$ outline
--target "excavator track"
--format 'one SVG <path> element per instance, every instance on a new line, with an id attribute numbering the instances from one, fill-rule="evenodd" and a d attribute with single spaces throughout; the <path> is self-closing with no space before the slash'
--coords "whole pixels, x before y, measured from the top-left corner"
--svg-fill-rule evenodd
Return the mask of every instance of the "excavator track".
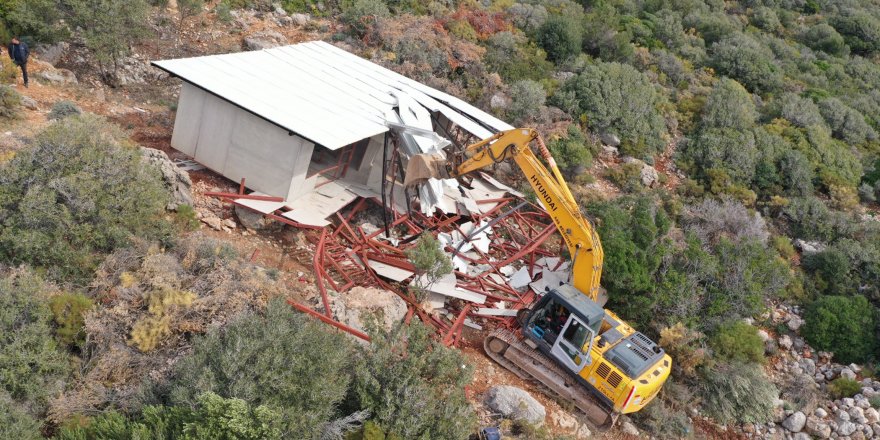
<path id="1" fill-rule="evenodd" d="M 570 374 L 565 371 L 539 351 L 527 346 L 514 332 L 504 329 L 494 331 L 484 339 L 484 349 L 488 356 L 524 380 L 540 385 L 542 392 L 553 397 L 572 404 L 584 413 L 597 430 L 604 431 L 611 428 L 614 424 L 618 415 L 612 412 L 609 407 L 596 399 L 588 389 L 572 378 Z"/>

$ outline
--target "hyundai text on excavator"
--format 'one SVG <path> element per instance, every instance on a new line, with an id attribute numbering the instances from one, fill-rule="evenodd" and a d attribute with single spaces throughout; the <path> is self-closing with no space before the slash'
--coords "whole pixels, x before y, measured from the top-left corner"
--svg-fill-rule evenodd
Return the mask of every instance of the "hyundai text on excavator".
<path id="1" fill-rule="evenodd" d="M 540 382 L 550 394 L 573 403 L 599 428 L 611 427 L 619 414 L 638 412 L 656 396 L 670 373 L 672 360 L 661 347 L 598 303 L 603 257 L 601 242 L 591 223 L 581 212 L 553 158 L 535 129 L 514 129 L 501 132 L 467 147 L 462 164 L 444 171 L 451 177 L 459 177 L 503 161 L 511 159 L 518 165 L 565 241 L 571 255 L 572 281 L 546 293 L 527 309 L 522 309 L 516 317 L 520 327 L 515 331 L 504 329 L 494 330 L 484 341 L 485 352 L 493 359 L 525 380 Z M 531 142 L 536 143 L 546 167 L 531 150 Z"/>

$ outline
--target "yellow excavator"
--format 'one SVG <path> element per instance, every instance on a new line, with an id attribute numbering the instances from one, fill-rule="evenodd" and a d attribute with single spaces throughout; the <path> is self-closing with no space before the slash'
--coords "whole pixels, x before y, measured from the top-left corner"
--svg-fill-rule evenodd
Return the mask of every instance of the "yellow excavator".
<path id="1" fill-rule="evenodd" d="M 532 129 L 514 129 L 501 132 L 467 147 L 464 160 L 459 166 L 444 171 L 451 177 L 458 177 L 510 159 L 518 165 L 533 189 L 538 199 L 564 238 L 571 255 L 572 283 L 562 285 L 546 293 L 527 309 L 521 310 L 516 317 L 520 327 L 517 331 L 502 329 L 493 332 L 484 339 L 485 352 L 493 359 L 525 380 L 535 381 L 546 387 L 543 391 L 574 404 L 599 428 L 612 427 L 618 415 L 639 411 L 655 397 L 670 374 L 672 360 L 658 344 L 634 329 L 612 312 L 603 308 L 598 302 L 603 261 L 603 251 L 598 235 L 588 219 L 583 216 L 555 161 L 536 131 Z M 529 147 L 535 142 L 546 167 Z"/>

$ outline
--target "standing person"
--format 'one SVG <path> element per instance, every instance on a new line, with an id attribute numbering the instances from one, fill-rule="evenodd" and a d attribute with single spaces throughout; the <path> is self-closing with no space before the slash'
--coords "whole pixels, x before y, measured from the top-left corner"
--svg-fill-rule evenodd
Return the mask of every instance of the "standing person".
<path id="1" fill-rule="evenodd" d="M 8 53 L 13 62 L 20 67 L 22 71 L 25 88 L 28 88 L 28 82 L 27 64 L 29 53 L 29 49 L 26 43 L 20 41 L 18 37 L 14 37 L 8 47 Z"/>

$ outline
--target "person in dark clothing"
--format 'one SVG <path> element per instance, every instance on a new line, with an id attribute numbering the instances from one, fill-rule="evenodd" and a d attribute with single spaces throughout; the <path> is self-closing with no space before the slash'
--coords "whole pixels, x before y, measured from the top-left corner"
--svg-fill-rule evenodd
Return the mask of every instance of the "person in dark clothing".
<path id="1" fill-rule="evenodd" d="M 27 64 L 29 53 L 29 49 L 26 43 L 20 41 L 18 37 L 14 37 L 8 47 L 8 53 L 13 62 L 21 68 L 25 87 L 28 87 L 28 82 Z"/>

